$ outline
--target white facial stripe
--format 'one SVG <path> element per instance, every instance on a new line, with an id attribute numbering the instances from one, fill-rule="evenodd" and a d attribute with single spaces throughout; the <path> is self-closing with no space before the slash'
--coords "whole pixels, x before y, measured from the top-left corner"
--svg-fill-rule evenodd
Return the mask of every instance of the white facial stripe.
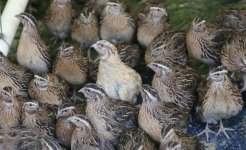
<path id="1" fill-rule="evenodd" d="M 117 5 L 119 8 L 120 6 L 120 4 L 112 2 L 108 2 L 107 4 L 108 6 L 112 5 L 110 6 Z"/>
<path id="2" fill-rule="evenodd" d="M 74 48 L 75 47 L 71 46 L 66 48 L 63 50 L 67 50 L 74 49 Z"/>
<path id="3" fill-rule="evenodd" d="M 229 72 L 226 70 L 221 70 L 223 71 L 219 71 L 211 73 L 211 75 L 218 74 L 218 73 L 221 74 L 227 74 Z"/>
<path id="4" fill-rule="evenodd" d="M 25 17 L 26 21 L 27 19 L 29 23 L 30 22 L 33 26 L 36 26 L 32 19 L 31 19 L 25 15 L 22 15 L 24 19 Z"/>
<path id="5" fill-rule="evenodd" d="M 162 11 L 166 11 L 162 8 L 158 7 L 150 7 L 150 10 L 158 10 L 158 9 Z"/>
<path id="6" fill-rule="evenodd" d="M 156 97 L 155 97 L 148 91 L 143 88 L 143 90 L 148 96 L 149 97 L 151 98 L 149 99 L 156 99 Z"/>
<path id="7" fill-rule="evenodd" d="M 70 109 L 77 109 L 73 106 L 69 106 L 71 107 L 67 107 L 61 110 Z"/>
<path id="8" fill-rule="evenodd" d="M 105 94 L 103 93 L 99 90 L 93 88 L 89 88 L 90 90 L 95 92 L 96 93 Z"/>
<path id="9" fill-rule="evenodd" d="M 170 69 L 170 68 L 161 64 L 156 63 L 157 66 L 161 68 L 163 69 L 161 70 L 165 70 L 169 71 Z"/>

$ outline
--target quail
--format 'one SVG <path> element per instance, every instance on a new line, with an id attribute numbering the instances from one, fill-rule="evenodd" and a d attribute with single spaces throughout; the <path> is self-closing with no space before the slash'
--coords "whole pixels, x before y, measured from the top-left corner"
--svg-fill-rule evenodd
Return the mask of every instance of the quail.
<path id="1" fill-rule="evenodd" d="M 189 55 L 190 55 L 196 59 L 210 66 L 215 66 L 220 64 L 220 53 L 221 47 L 225 41 L 226 37 L 224 30 L 220 29 L 212 28 L 213 27 L 209 28 L 208 27 L 205 23 L 207 22 L 198 18 L 199 19 L 194 19 L 190 28 L 186 36 L 186 40 L 187 48 Z"/>
<path id="2" fill-rule="evenodd" d="M 137 38 L 139 43 L 142 47 L 147 48 L 156 36 L 162 32 L 168 30 L 170 25 L 169 26 L 168 19 L 168 15 L 165 8 L 157 7 L 150 7 L 147 12 L 146 15 L 141 13 L 142 14 L 139 14 L 141 22 L 140 20 L 139 25 L 137 33 Z"/>
<path id="3" fill-rule="evenodd" d="M 23 30 L 20 37 L 19 44 L 17 50 L 17 55 L 16 53 L 17 60 L 20 65 L 25 67 L 29 69 L 35 73 L 40 73 L 49 72 L 51 66 L 50 61 L 50 50 L 49 48 L 44 42 L 41 38 L 38 32 L 37 27 L 37 21 L 33 15 L 24 12 L 17 15 L 16 16 L 20 21 L 23 25 Z"/>
<path id="4" fill-rule="evenodd" d="M 179 64 L 186 65 L 188 60 L 188 54 L 186 46 L 186 34 L 183 32 L 170 30 L 168 31 L 164 31 L 154 38 L 154 39 L 150 44 L 146 51 L 145 56 L 145 62 L 148 64 L 154 61 L 170 61 L 168 62 Z"/>
<path id="5" fill-rule="evenodd" d="M 71 33 L 72 39 L 73 39 L 78 42 L 85 47 L 89 47 L 97 41 L 99 40 L 99 25 L 98 20 L 94 12 L 94 10 L 84 9 L 83 11 L 78 18 L 78 19 L 75 20 L 71 28 L 72 32 Z"/>
<path id="6" fill-rule="evenodd" d="M 0 126 L 5 129 L 7 128 L 18 127 L 21 123 L 22 105 L 23 107 L 24 100 L 19 97 L 16 96 L 16 93 L 12 87 L 8 86 L 6 87 L 5 87 L 1 90 L 0 101 Z"/>
<path id="7" fill-rule="evenodd" d="M 71 150 L 96 150 L 100 149 L 104 150 L 114 150 L 114 147 L 107 141 L 101 137 L 97 135 L 97 134 L 88 118 L 84 117 L 83 117 L 72 116 L 67 119 L 71 122 L 76 126 L 74 131 L 72 135 L 71 146 Z"/>
<path id="8" fill-rule="evenodd" d="M 138 64 L 140 60 L 141 50 L 140 52 L 140 47 L 136 44 L 132 44 L 122 41 L 120 41 L 115 44 L 115 45 L 117 49 L 118 53 L 119 56 L 122 62 L 128 66 L 132 68 L 135 68 Z M 93 61 L 92 58 L 91 50 L 89 50 L 88 53 L 89 56 L 88 56 L 92 63 L 92 64 L 89 68 L 89 74 L 90 78 L 92 78 L 95 82 L 97 78 L 99 59 L 97 59 Z"/>
<path id="9" fill-rule="evenodd" d="M 75 114 L 74 113 L 75 107 L 73 106 L 69 106 L 71 107 L 66 107 L 59 110 L 58 109 L 57 116 L 57 120 L 55 129 L 56 131 L 56 136 L 59 141 L 68 148 L 71 146 L 71 140 L 73 132 L 75 128 L 75 126 L 67 119 Z"/>
<path id="10" fill-rule="evenodd" d="M 76 99 L 81 99 L 80 97 L 76 96 L 75 90 L 76 86 L 81 86 L 87 82 L 89 68 L 88 67 L 88 60 L 84 55 L 80 48 L 72 46 L 71 44 L 65 43 L 59 48 L 59 52 L 56 59 L 53 70 L 53 73 L 60 77 L 66 81 L 73 86 L 74 86 L 73 96 L 70 99 L 74 101 L 78 100 Z"/>
<path id="11" fill-rule="evenodd" d="M 245 27 L 246 23 L 245 25 L 246 16 L 246 9 L 229 9 L 231 10 L 227 10 L 220 12 L 213 18 L 211 23 L 216 26 L 219 27 L 223 27 L 236 30 L 239 31 L 246 31 L 245 28 L 242 30 L 240 30 L 244 28 L 240 28 L 242 24 L 243 26 L 243 23 Z"/>
<path id="12" fill-rule="evenodd" d="M 121 61 L 116 47 L 112 44 L 107 41 L 103 40 L 100 40 L 91 46 L 91 48 L 94 48 L 100 56 L 99 69 L 98 67 L 97 79 L 96 83 L 104 88 L 104 89 L 109 96 L 110 97 L 114 99 L 118 99 L 131 102 L 131 103 L 135 103 L 136 101 L 136 97 L 139 93 L 139 88 L 137 87 L 141 86 L 142 81 L 140 75 L 134 70 L 126 65 Z"/>
<path id="13" fill-rule="evenodd" d="M 59 145 L 58 141 L 54 138 L 41 133 L 36 130 L 32 129 L 22 128 L 12 128 L 10 129 L 6 129 L 0 130 L 0 149 L 3 150 L 28 150 L 32 149 L 39 150 L 64 150 L 66 149 Z"/>
<path id="14" fill-rule="evenodd" d="M 51 74 L 42 74 L 40 75 L 34 75 L 34 79 L 32 79 L 29 85 L 29 91 L 28 89 L 29 94 L 32 99 L 36 99 L 40 102 L 39 103 L 45 104 L 46 103 L 59 106 L 66 101 L 66 91 L 65 87 L 59 80 L 55 75 Z"/>
<path id="15" fill-rule="evenodd" d="M 209 138 L 209 132 L 212 133 L 216 133 L 209 129 L 208 123 L 209 124 L 217 124 L 219 120 L 220 122 L 220 127 L 218 133 L 217 131 L 217 135 L 222 132 L 229 140 L 229 137 L 226 132 L 226 131 L 231 130 L 233 130 L 229 128 L 225 128 L 222 123 L 222 119 L 227 119 L 231 117 L 236 116 L 242 109 L 244 103 L 243 102 L 241 94 L 236 85 L 234 85 L 230 79 L 226 74 L 227 74 L 227 70 L 223 66 L 219 66 L 217 67 L 212 69 L 209 73 L 207 80 L 207 83 L 204 79 L 199 85 L 198 90 L 198 95 L 199 97 L 196 109 L 196 112 L 198 117 L 201 121 L 206 123 L 206 127 L 201 133 L 197 134 L 200 135 L 204 133 L 206 134 L 207 142 Z"/>
<path id="16" fill-rule="evenodd" d="M 227 39 L 226 43 L 223 45 L 221 53 L 221 61 L 224 66 L 230 71 L 236 72 L 240 72 L 243 74 L 244 78 L 244 85 L 241 91 L 245 91 L 246 89 L 246 50 L 245 52 L 246 44 L 246 34 L 243 34 L 238 32 L 234 32 L 231 36 L 231 37 Z"/>
<path id="17" fill-rule="evenodd" d="M 86 85 L 79 91 L 81 92 L 85 95 L 87 103 L 86 108 L 86 114 L 89 118 L 98 134 L 103 136 L 104 138 L 108 140 L 114 145 L 116 145 L 118 138 L 119 134 L 124 130 L 122 129 L 128 129 L 134 127 L 136 127 L 137 122 L 136 117 L 137 119 L 137 110 L 131 103 L 123 101 L 113 99 L 109 98 L 104 89 L 100 86 L 96 84 L 90 83 Z"/>
<path id="18" fill-rule="evenodd" d="M 102 13 L 101 17 L 100 35 L 101 39 L 106 40 L 112 42 L 123 41 L 127 42 L 131 42 L 133 39 L 135 31 L 135 24 L 133 20 L 129 15 L 130 14 L 126 13 L 120 3 L 111 2 L 107 2 L 107 3 Z"/>
<path id="19" fill-rule="evenodd" d="M 28 97 L 28 85 L 33 76 L 32 73 L 31 73 L 22 67 L 12 63 L 1 53 L 0 54 L 0 89 L 2 89 L 7 86 L 9 86 L 13 88 L 16 93 L 16 95 L 20 95 L 24 97 Z"/>
<path id="20" fill-rule="evenodd" d="M 205 148 L 204 146 L 197 137 L 181 131 L 179 130 L 174 130 L 173 128 L 169 127 L 164 127 L 161 132 L 161 137 L 160 150 L 204 150 Z"/>
<path id="21" fill-rule="evenodd" d="M 64 104 L 60 106 L 57 112 L 56 119 L 57 119 L 55 128 L 56 134 L 57 139 L 61 142 L 61 144 L 65 146 L 66 148 L 70 148 L 71 144 L 71 139 L 75 126 L 67 119 L 70 117 L 76 115 L 86 115 L 86 103 L 64 103 Z"/>
<path id="22" fill-rule="evenodd" d="M 142 129 L 138 128 L 130 128 L 132 129 L 128 129 L 122 132 L 119 137 L 119 141 L 117 145 L 117 149 L 120 150 L 155 150 L 157 149 L 157 145 Z"/>
<path id="23" fill-rule="evenodd" d="M 143 85 L 140 90 L 143 101 L 139 111 L 138 117 L 138 121 L 139 127 L 143 129 L 149 136 L 157 142 L 159 143 L 161 138 L 161 129 L 164 127 L 170 126 L 176 129 L 181 129 L 179 130 L 185 131 L 188 124 L 189 116 L 187 112 L 182 109 L 182 108 L 172 104 L 173 103 L 165 103 L 161 101 L 158 92 L 154 89 L 148 85 Z"/>
<path id="24" fill-rule="evenodd" d="M 24 110 L 22 120 L 22 124 L 25 128 L 34 129 L 40 132 L 49 136 L 55 136 L 54 122 L 55 116 L 54 112 L 51 111 L 47 108 L 45 106 L 41 107 L 39 105 L 37 102 L 25 102 L 23 107 Z"/>
<path id="25" fill-rule="evenodd" d="M 199 81 L 200 78 L 196 71 L 191 68 L 187 67 L 189 66 L 171 64 L 167 62 L 155 61 L 149 64 L 148 63 L 148 67 L 152 69 L 155 73 L 155 74 L 152 81 L 152 87 L 158 91 L 161 100 L 167 102 L 171 102 L 187 110 L 192 110 L 195 104 L 196 100 L 196 93 L 197 85 Z"/>
<path id="26" fill-rule="evenodd" d="M 45 18 L 44 16 L 44 21 L 48 29 L 54 36 L 58 38 L 63 39 L 67 37 L 70 31 L 72 18 L 73 14 L 73 10 L 69 0 L 52 0 L 52 1 L 49 7 L 46 11 Z"/>

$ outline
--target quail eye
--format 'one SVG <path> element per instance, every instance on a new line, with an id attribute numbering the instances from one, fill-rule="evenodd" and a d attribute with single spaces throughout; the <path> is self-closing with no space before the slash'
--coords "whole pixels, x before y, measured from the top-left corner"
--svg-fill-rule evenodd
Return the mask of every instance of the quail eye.
<path id="1" fill-rule="evenodd" d="M 99 45 L 102 47 L 104 47 L 104 45 L 102 44 Z"/>
<path id="2" fill-rule="evenodd" d="M 67 109 L 65 109 L 64 112 L 67 112 Z"/>
<path id="3" fill-rule="evenodd" d="M 160 9 L 157 9 L 157 11 L 160 11 Z"/>
<path id="4" fill-rule="evenodd" d="M 32 106 L 31 102 L 30 104 L 29 102 L 29 106 Z"/>

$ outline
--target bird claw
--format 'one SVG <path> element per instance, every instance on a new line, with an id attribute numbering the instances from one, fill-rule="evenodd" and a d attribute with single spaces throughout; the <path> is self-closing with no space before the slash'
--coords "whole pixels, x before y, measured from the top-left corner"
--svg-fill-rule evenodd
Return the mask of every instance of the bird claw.
<path id="1" fill-rule="evenodd" d="M 74 103 L 78 102 L 76 101 L 78 100 L 83 102 L 84 101 L 81 97 L 77 96 L 75 91 L 74 91 L 72 96 L 71 96 L 69 100 Z"/>
<path id="2" fill-rule="evenodd" d="M 215 132 L 210 129 L 209 130 L 208 124 L 207 124 L 204 130 L 197 135 L 198 136 L 202 135 L 204 132 L 206 135 L 206 139 L 208 142 L 209 137 L 209 133 L 217 134 Z"/>
<path id="3" fill-rule="evenodd" d="M 216 135 L 217 136 L 222 132 L 226 137 L 229 141 L 230 139 L 230 138 L 227 133 L 226 131 L 234 131 L 234 129 L 230 128 L 225 128 L 223 125 L 222 121 L 220 122 L 220 126 L 219 130 Z"/>

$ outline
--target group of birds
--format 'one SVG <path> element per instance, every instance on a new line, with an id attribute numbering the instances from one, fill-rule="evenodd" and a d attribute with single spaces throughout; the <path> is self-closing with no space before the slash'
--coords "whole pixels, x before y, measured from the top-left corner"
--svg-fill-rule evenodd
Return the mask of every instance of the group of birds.
<path id="1" fill-rule="evenodd" d="M 234 129 L 224 127 L 221 120 L 236 116 L 242 109 L 244 104 L 241 93 L 246 89 L 246 10 L 228 10 L 218 14 L 210 24 L 200 18 L 194 19 L 188 32 L 174 31 L 168 21 L 168 14 L 165 8 L 159 5 L 148 5 L 139 15 L 137 24 L 120 2 L 101 0 L 87 2 L 79 15 L 74 11 L 70 0 L 52 0 L 44 18 L 44 22 L 47 28 L 54 37 L 63 40 L 54 59 L 51 54 L 52 50 L 47 46 L 38 32 L 37 21 L 33 15 L 25 12 L 15 15 L 23 25 L 16 56 L 18 64 L 14 64 L 1 53 L 0 58 L 0 147 L 7 149 L 61 149 L 84 150 L 111 150 L 115 149 L 126 150 L 182 150 L 204 150 L 204 146 L 197 136 L 205 133 L 208 141 L 210 133 L 218 134 L 222 133 L 229 139 L 227 132 Z M 145 57 L 146 70 L 151 69 L 154 73 L 151 85 L 143 84 L 140 74 L 134 69 L 138 65 L 142 51 L 146 50 Z M 206 123 L 205 129 L 198 135 L 191 135 L 187 133 L 187 127 L 194 112 L 201 121 Z M 209 71 L 207 78 L 188 66 L 188 55 L 208 65 Z M 241 92 L 236 85 L 233 78 L 227 75 L 228 71 L 242 74 L 245 82 Z M 220 121 L 220 127 L 217 133 L 209 128 L 209 124 L 216 124 Z M 77 44 L 64 42 L 70 35 Z M 140 105 L 137 101 L 137 97 L 140 93 L 142 100 Z M 68 87 L 73 87 L 73 94 L 69 94 Z"/>

